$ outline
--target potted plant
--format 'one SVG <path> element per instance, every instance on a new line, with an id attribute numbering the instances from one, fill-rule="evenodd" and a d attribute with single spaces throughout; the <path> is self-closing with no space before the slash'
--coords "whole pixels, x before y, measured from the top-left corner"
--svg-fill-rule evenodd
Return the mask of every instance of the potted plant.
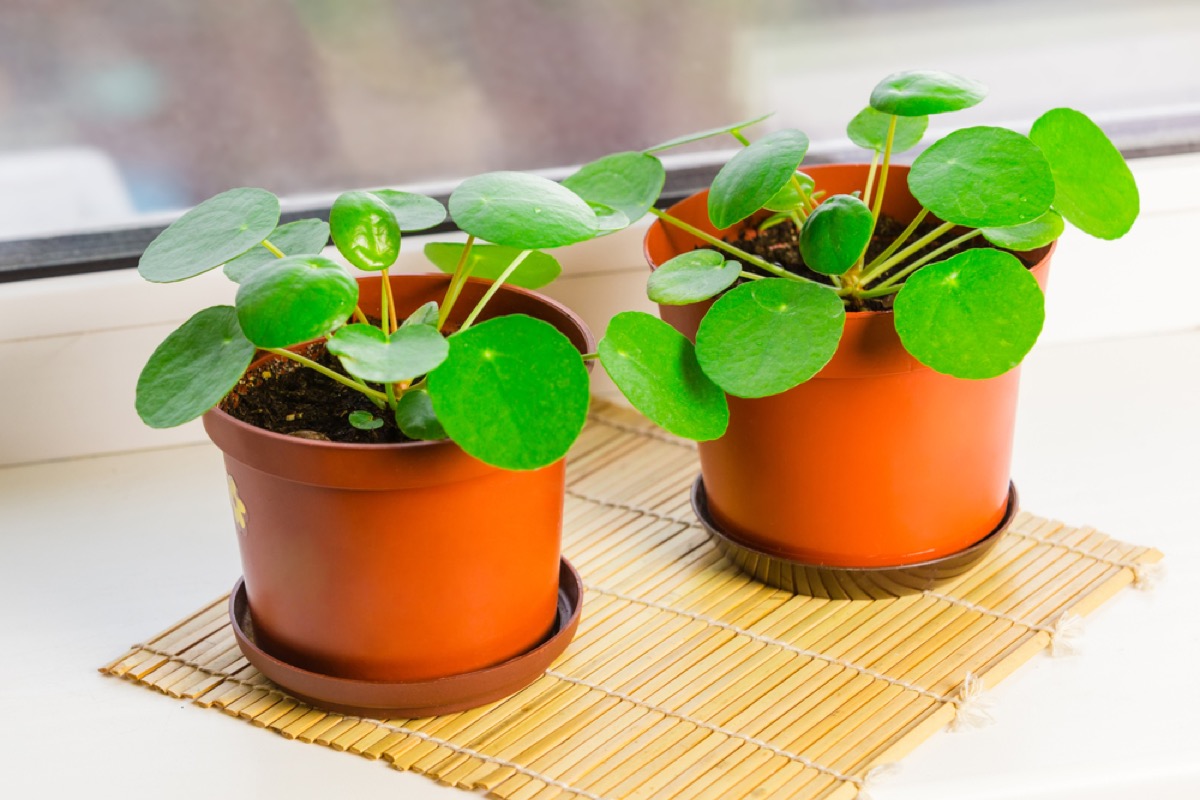
<path id="1" fill-rule="evenodd" d="M 662 320 L 635 311 L 616 315 L 599 345 L 600 360 L 631 403 L 667 431 L 698 440 L 703 475 L 695 496 L 701 517 L 746 559 L 853 569 L 881 569 L 955 558 L 991 536 L 1015 507 L 1009 475 L 1019 364 L 1040 334 L 1049 259 L 1066 220 L 1098 238 L 1115 239 L 1129 230 L 1138 212 L 1137 186 L 1119 153 L 1098 127 L 1079 111 L 1061 108 L 1043 114 L 1027 135 L 988 125 L 957 130 L 932 143 L 907 168 L 892 164 L 893 154 L 918 145 L 931 115 L 967 108 L 982 100 L 986 90 L 974 81 L 940 72 L 901 72 L 882 80 L 848 128 L 850 138 L 871 153 L 870 164 L 801 167 L 809 139 L 797 129 L 778 130 L 752 142 L 741 132 L 756 120 L 677 139 L 642 152 L 614 154 L 587 165 L 564 182 L 586 199 L 624 209 L 632 220 L 648 210 L 658 216 L 645 237 L 649 297 L 660 305 Z M 744 146 L 719 170 L 710 189 L 661 212 L 653 207 L 663 181 L 657 151 L 715 135 L 730 135 Z"/>
<path id="2" fill-rule="evenodd" d="M 467 242 L 430 244 L 425 251 L 441 274 L 390 276 L 405 232 L 428 229 L 444 220 L 447 210 L 430 197 L 390 190 L 344 193 L 333 203 L 328 223 L 313 218 L 279 225 L 280 202 L 267 190 L 244 188 L 217 195 L 183 215 L 148 247 L 138 267 L 153 282 L 181 281 L 219 266 L 238 285 L 235 304 L 203 309 L 167 337 L 150 358 L 137 382 L 137 412 L 148 425 L 165 428 L 199 417 L 224 456 L 245 576 L 232 595 L 231 612 L 242 648 L 260 670 L 297 695 L 330 708 L 375 716 L 423 716 L 477 705 L 515 691 L 538 676 L 573 635 L 581 599 L 580 579 L 560 556 L 565 454 L 584 426 L 590 384 L 583 356 L 592 352 L 592 338 L 580 319 L 559 304 L 530 291 L 556 278 L 560 265 L 541 250 L 591 238 L 607 230 L 594 208 L 552 181 L 517 173 L 491 173 L 466 180 L 451 195 L 449 207 Z M 359 269 L 379 273 L 359 280 L 320 253 L 331 238 L 344 258 Z"/>

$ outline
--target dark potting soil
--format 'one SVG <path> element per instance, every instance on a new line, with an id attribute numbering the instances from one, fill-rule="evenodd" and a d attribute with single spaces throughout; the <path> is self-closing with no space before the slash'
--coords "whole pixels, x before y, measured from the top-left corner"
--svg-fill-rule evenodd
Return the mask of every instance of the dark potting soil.
<path id="1" fill-rule="evenodd" d="M 730 244 L 777 265 L 793 273 L 817 282 L 832 285 L 830 277 L 811 270 L 805 263 L 799 251 L 797 229 L 791 221 L 785 221 L 761 231 L 755 226 L 749 226 L 742 230 L 739 236 L 727 238 Z M 896 239 L 908 225 L 883 213 L 867 250 L 866 259 L 867 264 Z M 961 232 L 951 231 L 930 243 L 905 261 L 910 262 L 956 238 Z M 893 294 L 865 300 L 861 309 L 851 310 L 890 310 L 895 298 Z M 959 245 L 943 254 L 939 260 L 973 248 L 994 246 L 979 237 Z M 926 219 L 908 240 L 913 243 L 940 225 L 939 221 Z M 1031 253 L 1013 252 L 1027 267 L 1033 266 L 1040 257 L 1040 250 Z M 770 277 L 769 273 L 752 265 L 746 265 L 745 269 L 750 272 Z M 881 280 L 895 272 L 890 270 L 881 276 Z"/>
<path id="2" fill-rule="evenodd" d="M 379 409 L 364 395 L 294 361 L 272 360 L 264 366 L 248 370 L 230 395 L 222 401 L 221 408 L 235 418 L 268 431 L 310 439 L 349 443 L 392 443 L 410 441 L 399 429 L 389 411 Z M 340 374 L 345 374 L 337 358 L 327 352 L 322 341 L 308 346 L 301 354 Z M 347 418 L 355 410 L 370 412 L 384 424 L 373 430 L 361 430 L 352 426 Z"/>

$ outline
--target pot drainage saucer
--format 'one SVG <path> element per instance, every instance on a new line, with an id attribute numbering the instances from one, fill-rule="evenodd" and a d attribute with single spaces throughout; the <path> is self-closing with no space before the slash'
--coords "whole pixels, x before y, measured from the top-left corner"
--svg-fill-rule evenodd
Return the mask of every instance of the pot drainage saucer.
<path id="1" fill-rule="evenodd" d="M 733 564 L 762 583 L 797 594 L 830 599 L 879 599 L 919 593 L 965 573 L 988 555 L 1014 520 L 1019 507 L 1015 486 L 1010 482 L 1007 507 L 1003 518 L 993 531 L 979 541 L 956 553 L 922 562 L 896 567 L 844 567 L 802 562 L 759 550 L 737 541 L 721 529 L 711 515 L 702 478 L 698 476 L 690 493 L 693 510 L 715 545 Z"/>
<path id="2" fill-rule="evenodd" d="M 229 612 L 233 630 L 243 654 L 262 674 L 299 700 L 338 713 L 379 719 L 394 718 L 418 718 L 451 713 L 477 707 L 509 696 L 535 681 L 565 649 L 574 636 L 580 617 L 583 593 L 582 579 L 570 563 L 564 558 L 561 562 L 557 618 L 552 631 L 540 645 L 500 664 L 466 673 L 422 681 L 398 682 L 356 680 L 319 674 L 282 661 L 260 648 L 255 641 L 243 580 L 239 579 L 230 595 Z"/>

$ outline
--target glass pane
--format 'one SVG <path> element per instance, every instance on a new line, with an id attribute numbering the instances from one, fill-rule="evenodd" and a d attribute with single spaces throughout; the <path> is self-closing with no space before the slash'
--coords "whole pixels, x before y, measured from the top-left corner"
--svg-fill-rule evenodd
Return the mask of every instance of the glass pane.
<path id="1" fill-rule="evenodd" d="M 689 131 L 775 111 L 762 130 L 797 125 L 818 142 L 836 142 L 878 78 L 897 69 L 935 66 L 988 82 L 993 95 L 983 106 L 949 120 L 955 126 L 989 120 L 1021 125 L 1049 107 L 1072 104 L 1105 123 L 1195 115 L 1200 94 L 1200 5 L 1190 0 L 870 0 L 769 2 L 578 0 L 245 0 L 238 2 L 83 0 L 0 0 L 0 239 L 108 227 L 188 206 L 232 186 L 257 185 L 296 199 L 353 187 L 446 182 L 485 170 L 543 168 L 577 163 L 614 150 L 641 148 Z"/>

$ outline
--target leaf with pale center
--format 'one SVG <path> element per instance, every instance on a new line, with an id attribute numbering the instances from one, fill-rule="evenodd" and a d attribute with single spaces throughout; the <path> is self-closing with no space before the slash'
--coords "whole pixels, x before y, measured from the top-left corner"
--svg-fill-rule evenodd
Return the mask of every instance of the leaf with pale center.
<path id="1" fill-rule="evenodd" d="M 218 194 L 190 210 L 169 226 L 152 241 L 139 260 L 138 272 L 146 280 L 159 283 L 180 281 L 200 274 L 227 262 L 258 245 L 276 229 L 280 214 L 279 201 L 272 193 L 256 188 L 238 188 Z"/>
<path id="2" fill-rule="evenodd" d="M 785 391 L 811 378 L 832 358 L 840 341 L 845 319 L 844 304 L 834 290 L 814 283 L 777 278 L 769 278 L 737 286 L 717 300 L 701 322 L 696 339 L 697 358 L 705 373 L 728 393 L 740 397 L 765 397 Z"/>
<path id="3" fill-rule="evenodd" d="M 403 394 L 397 404 L 395 419 L 402 432 L 412 440 L 442 440 L 448 438 L 436 415 L 428 392 L 423 389 L 411 389 Z"/>
<path id="4" fill-rule="evenodd" d="M 793 175 L 794 180 L 788 180 L 783 186 L 763 207 L 773 212 L 789 212 L 795 209 L 802 208 L 815 187 L 815 183 L 811 177 L 804 173 L 798 172 Z"/>
<path id="5" fill-rule="evenodd" d="M 468 274 L 472 277 L 496 280 L 523 251 L 512 247 L 476 243 L 472 245 L 468 258 Z M 554 281 L 561 274 L 561 266 L 555 258 L 543 252 L 530 253 L 509 277 L 505 283 L 529 289 L 537 289 Z M 437 242 L 426 244 L 424 251 L 426 258 L 439 269 L 448 274 L 454 274 L 466 244 Z"/>
<path id="6" fill-rule="evenodd" d="M 596 215 L 584 200 L 569 189 L 542 177 L 518 172 L 494 172 L 467 179 L 451 195 L 449 205 L 451 215 L 460 229 L 486 241 L 523 250 L 532 250 L 564 246 L 594 238 L 600 231 Z"/>
<path id="7" fill-rule="evenodd" d="M 143 369 L 137 382 L 135 406 L 138 414 L 147 425 L 156 428 L 173 427 L 195 419 L 214 406 L 232 390 L 251 363 L 257 348 L 241 332 L 233 306 L 215 306 L 200 311 L 169 335 L 156 349 Z"/>
<path id="8" fill-rule="evenodd" d="M 912 194 L 925 208 L 944 221 L 971 227 L 1007 227 L 1033 221 L 1046 212 L 1055 196 L 1055 184 L 1049 165 L 1039 149 L 1027 137 L 1003 128 L 981 126 L 955 131 L 932 145 L 915 159 L 908 176 L 908 185 Z"/>
<path id="9" fill-rule="evenodd" d="M 740 262 L 726 260 L 723 254 L 713 250 L 703 249 L 683 253 L 663 263 L 652 272 L 647 283 L 647 294 L 650 300 L 665 305 L 683 305 L 708 299 L 720 293 L 737 281 L 742 269 Z"/>
<path id="10" fill-rule="evenodd" d="M 278 226 L 268 237 L 268 241 L 286 256 L 320 254 L 329 241 L 330 237 L 329 225 L 321 219 L 304 219 Z M 223 270 L 226 276 L 235 283 L 241 283 L 250 273 L 266 264 L 275 262 L 279 257 L 260 245 L 225 263 Z"/>
<path id="11" fill-rule="evenodd" d="M 1072 109 L 1060 108 L 1047 112 L 1034 123 L 1030 136 L 1048 160 L 1056 185 L 1054 208 L 1073 224 L 1090 235 L 1109 240 L 1121 237 L 1131 228 L 1139 213 L 1140 203 L 1138 188 L 1131 172 L 1120 153 L 1100 128 L 1085 115 Z"/>
<path id="12" fill-rule="evenodd" d="M 619 229 L 641 219 L 659 197 L 665 181 L 665 171 L 659 159 L 645 153 L 635 152 L 623 152 L 607 156 L 585 165 L 561 183 L 591 205 L 596 204 L 617 210 L 626 217 L 624 225 L 613 229 Z"/>
<path id="13" fill-rule="evenodd" d="M 446 359 L 449 349 L 446 339 L 430 325 L 413 325 L 400 328 L 389 336 L 380 329 L 368 324 L 353 324 L 342 327 L 327 342 L 328 351 L 339 358 L 346 371 L 361 380 L 378 383 L 391 383 L 413 379 L 432 371 Z"/>
<path id="14" fill-rule="evenodd" d="M 448 435 L 467 453 L 496 467 L 526 471 L 550 465 L 564 456 L 583 428 L 589 403 L 589 378 L 581 356 L 565 335 L 548 323 L 523 315 L 508 315 L 479 323 L 450 337 L 450 355 L 442 365 L 428 375 L 427 386 L 437 416 Z"/>
<path id="15" fill-rule="evenodd" d="M 1052 209 L 1033 221 L 1011 227 L 982 229 L 982 236 L 993 244 L 1010 250 L 1027 251 L 1042 247 L 1056 240 L 1064 232 L 1064 221 L 1059 213 Z"/>
<path id="16" fill-rule="evenodd" d="M 415 232 L 429 229 L 445 221 L 447 214 L 445 207 L 434 198 L 419 194 L 389 189 L 377 189 L 369 192 L 383 201 L 392 211 L 401 232 Z"/>
<path id="17" fill-rule="evenodd" d="M 437 301 L 428 301 L 407 317 L 402 323 L 402 327 L 414 325 L 427 325 L 436 326 L 439 316 L 440 307 Z"/>
<path id="18" fill-rule="evenodd" d="M 881 81 L 873 90 L 870 99 L 870 107 L 885 114 L 915 117 L 949 112 L 968 108 L 977 104 L 987 95 L 987 89 L 983 84 L 968 78 L 940 71 L 914 70 L 894 73 Z"/>
<path id="19" fill-rule="evenodd" d="M 349 413 L 347 420 L 351 426 L 357 429 L 367 431 L 373 430 L 383 427 L 384 421 L 370 412 L 363 410 L 354 410 Z"/>
<path id="20" fill-rule="evenodd" d="M 892 153 L 898 153 L 911 149 L 919 143 L 927 128 L 929 119 L 927 115 L 909 116 L 896 116 L 882 112 L 868 106 L 858 113 L 847 126 L 847 134 L 853 143 L 866 149 L 882 153 L 885 149 L 892 118 L 897 121 L 893 136 Z"/>
<path id="21" fill-rule="evenodd" d="M 872 213 L 868 206 L 859 199 L 850 195 L 834 195 L 816 208 L 805 222 L 800 235 L 799 248 L 806 264 L 816 272 L 834 275 L 841 275 L 857 262 L 866 250 L 872 234 L 874 223 Z"/>
<path id="22" fill-rule="evenodd" d="M 792 177 L 807 151 L 809 144 L 809 138 L 799 130 L 785 129 L 768 135 L 739 151 L 723 166 L 714 179 L 708 197 L 708 213 L 713 225 L 719 229 L 725 229 L 745 219 L 771 201 Z"/>
<path id="23" fill-rule="evenodd" d="M 720 437 L 728 427 L 729 413 L 725 393 L 701 371 L 692 342 L 668 324 L 645 312 L 620 312 L 610 320 L 605 336 L 597 345 L 600 359 L 609 375 L 632 405 L 665 431 L 690 439 L 706 441 Z"/>
<path id="24" fill-rule="evenodd" d="M 339 251 L 350 263 L 362 270 L 377 271 L 389 268 L 398 258 L 401 245 L 401 232 L 395 216 L 390 207 L 380 198 L 369 192 L 354 191 L 344 193 L 337 197 L 330 211 L 330 225 L 332 238 Z"/>
<path id="25" fill-rule="evenodd" d="M 320 256 L 290 256 L 255 271 L 240 285 L 236 298 L 237 316 L 242 329 L 251 341 L 262 348 L 281 348 L 304 342 L 328 334 L 343 324 L 357 306 L 358 284 L 337 263 Z"/>
<path id="26" fill-rule="evenodd" d="M 1036 342 L 1044 321 L 1044 298 L 1035 278 L 1014 255 L 990 248 L 975 248 L 926 266 L 909 276 L 894 300 L 895 327 L 905 348 L 919 361 L 937 371 L 960 378 L 983 379 L 999 376 L 1018 365 Z"/>
<path id="27" fill-rule="evenodd" d="M 722 135 L 738 133 L 744 129 L 763 121 L 773 116 L 773 112 L 758 117 L 724 126 L 705 130 L 698 132 L 677 137 L 646 149 L 644 152 L 648 154 Z"/>

